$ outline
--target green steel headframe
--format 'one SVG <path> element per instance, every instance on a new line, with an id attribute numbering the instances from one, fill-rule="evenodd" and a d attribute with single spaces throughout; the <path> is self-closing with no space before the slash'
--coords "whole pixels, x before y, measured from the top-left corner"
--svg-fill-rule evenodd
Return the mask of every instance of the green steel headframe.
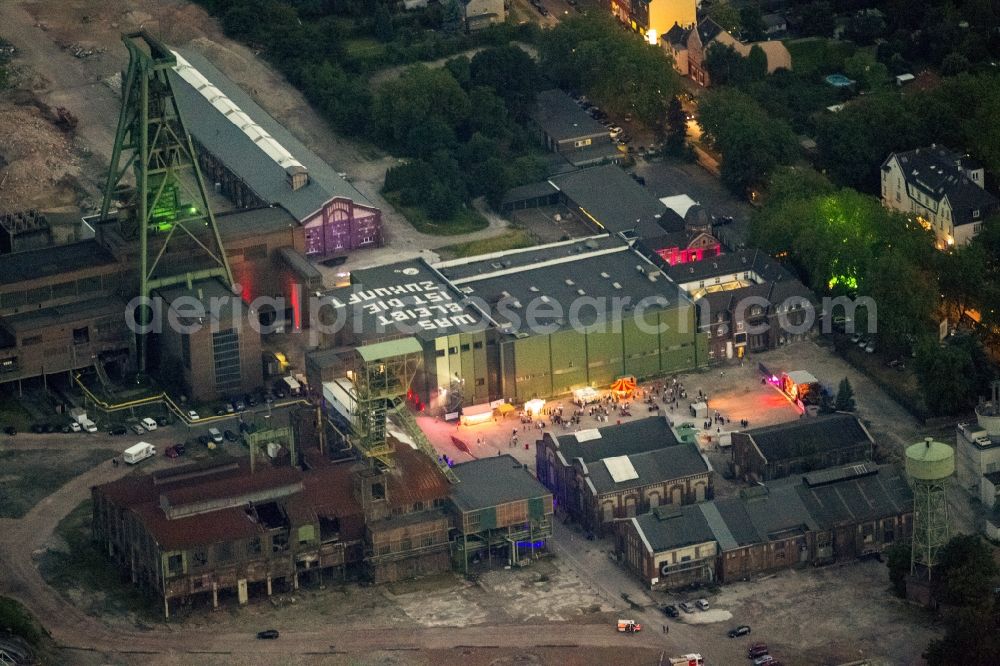
<path id="1" fill-rule="evenodd" d="M 112 197 L 131 169 L 135 179 L 135 199 L 132 214 L 119 214 L 119 228 L 124 239 L 139 240 L 140 296 L 147 298 L 158 287 L 217 277 L 232 287 L 233 277 L 209 202 L 191 138 L 185 129 L 167 72 L 176 65 L 176 55 L 144 31 L 123 34 L 122 39 L 129 52 L 129 65 L 122 82 L 122 102 L 111 163 L 101 205 L 101 220 L 107 219 Z M 178 231 L 192 239 L 203 255 L 207 267 L 194 272 L 174 273 L 159 264 L 167 247 Z M 144 372 L 146 360 L 146 338 L 140 335 L 139 370 Z M 148 312 L 140 310 L 141 323 L 146 324 Z M 151 237 L 160 247 L 150 248 Z"/>

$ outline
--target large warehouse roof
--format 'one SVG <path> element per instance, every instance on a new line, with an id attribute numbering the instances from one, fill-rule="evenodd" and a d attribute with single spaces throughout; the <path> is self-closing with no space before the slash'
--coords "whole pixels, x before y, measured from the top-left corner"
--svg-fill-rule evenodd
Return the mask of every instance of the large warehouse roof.
<path id="1" fill-rule="evenodd" d="M 550 89 L 538 93 L 532 117 L 545 133 L 556 141 L 595 136 L 608 135 L 608 130 L 586 112 L 566 93 L 557 89 Z"/>
<path id="2" fill-rule="evenodd" d="M 584 431 L 553 435 L 564 458 L 568 460 L 579 458 L 588 464 L 600 461 L 608 457 L 638 454 L 661 448 L 677 446 L 679 442 L 664 417 L 650 417 L 620 424 L 606 426 L 595 431 Z"/>
<path id="3" fill-rule="evenodd" d="M 553 177 L 549 180 L 593 222 L 612 233 L 617 233 L 634 230 L 643 238 L 656 238 L 666 232 L 680 231 L 684 229 L 684 220 L 660 201 L 619 167 L 613 164 L 582 169 Z"/>
<path id="4" fill-rule="evenodd" d="M 521 331 L 526 312 L 534 311 L 541 325 L 562 329 L 573 326 L 572 312 L 583 327 L 598 324 L 626 314 L 643 301 L 662 309 L 687 301 L 687 297 L 655 266 L 633 251 L 622 241 L 613 237 L 603 236 L 557 243 L 532 249 L 439 264 L 437 269 L 468 297 L 481 299 L 491 306 L 493 321 L 513 334 Z M 604 305 L 604 314 L 592 306 L 574 307 L 574 302 L 583 305 L 584 299 Z M 615 301 L 623 304 L 620 313 L 614 310 Z"/>
<path id="5" fill-rule="evenodd" d="M 243 90 L 211 64 L 205 57 L 192 50 L 177 50 L 178 64 L 171 72 L 171 81 L 185 127 L 203 147 L 221 161 L 259 196 L 270 203 L 279 203 L 301 222 L 314 214 L 333 198 L 342 197 L 363 205 L 372 205 L 359 191 L 342 178 L 323 160 L 293 136 L 249 97 Z M 308 171 L 308 183 L 296 190 L 287 183 L 288 169 L 303 168 Z"/>

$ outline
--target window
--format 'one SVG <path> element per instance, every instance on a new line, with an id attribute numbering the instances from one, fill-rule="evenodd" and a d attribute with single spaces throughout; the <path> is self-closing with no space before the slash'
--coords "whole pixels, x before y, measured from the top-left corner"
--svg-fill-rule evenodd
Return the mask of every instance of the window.
<path id="1" fill-rule="evenodd" d="M 259 555 L 261 552 L 261 541 L 259 537 L 252 537 L 247 543 L 247 554 L 251 556 Z"/>
<path id="2" fill-rule="evenodd" d="M 419 502 L 414 503 L 413 508 L 413 512 L 418 512 L 424 510 L 424 506 L 423 502 Z"/>
<path id="3" fill-rule="evenodd" d="M 434 541 L 433 537 L 431 536 L 425 536 L 422 541 L 422 546 L 426 547 L 429 546 L 433 545 Z"/>
<path id="4" fill-rule="evenodd" d="M 272 552 L 276 553 L 284 551 L 288 549 L 288 535 L 285 533 L 278 533 L 273 535 L 271 540 L 272 546 Z"/>
<path id="5" fill-rule="evenodd" d="M 436 357 L 440 358 L 445 356 L 446 353 L 444 349 L 437 349 L 435 353 Z"/>
<path id="6" fill-rule="evenodd" d="M 461 352 L 468 352 L 470 349 L 470 345 L 467 343 L 460 345 Z"/>
<path id="7" fill-rule="evenodd" d="M 449 347 L 448 349 L 448 353 L 452 355 L 457 353 L 457 347 Z"/>
<path id="8" fill-rule="evenodd" d="M 173 575 L 182 573 L 183 565 L 183 555 L 178 553 L 168 556 L 167 563 L 168 574 Z"/>
<path id="9" fill-rule="evenodd" d="M 484 386 L 485 382 L 485 378 L 477 378 L 476 381 L 476 386 Z"/>
<path id="10" fill-rule="evenodd" d="M 980 211 L 981 210 L 977 209 L 972 211 L 972 217 L 977 220 L 980 216 Z"/>
<path id="11" fill-rule="evenodd" d="M 482 341 L 474 341 L 472 347 L 473 345 L 473 349 L 480 349 L 484 346 Z"/>
<path id="12" fill-rule="evenodd" d="M 199 549 L 193 552 L 193 557 L 194 563 L 196 567 L 202 567 L 207 565 L 208 560 L 206 551 L 203 549 Z"/>
<path id="13" fill-rule="evenodd" d="M 84 326 L 84 327 L 73 329 L 72 335 L 73 335 L 73 344 L 88 344 L 90 339 L 89 332 L 89 327 Z"/>
<path id="14" fill-rule="evenodd" d="M 385 486 L 381 483 L 372 483 L 371 486 L 371 495 L 372 499 L 380 500 L 385 499 Z"/>
<path id="15" fill-rule="evenodd" d="M 42 342 L 44 336 L 38 335 L 26 337 L 22 339 L 22 346 L 30 346 L 38 344 Z"/>
<path id="16" fill-rule="evenodd" d="M 224 542 L 216 545 L 215 550 L 215 557 L 218 562 L 229 562 L 233 557 L 232 542 Z"/>
<path id="17" fill-rule="evenodd" d="M 378 547 L 377 552 L 378 555 L 385 555 L 389 554 L 390 550 L 390 548 L 388 544 L 384 545 L 382 545 Z"/>
<path id="18" fill-rule="evenodd" d="M 592 139 L 588 138 L 586 139 L 578 140 L 574 141 L 574 147 L 579 148 L 591 145 L 592 143 Z"/>
<path id="19" fill-rule="evenodd" d="M 242 384 L 239 348 L 239 336 L 236 328 L 213 333 L 212 338 L 216 388 L 222 392 L 234 392 L 239 390 Z"/>
<path id="20" fill-rule="evenodd" d="M 16 356 L 0 359 L 0 373 L 8 373 L 17 371 L 19 369 L 18 356 Z"/>

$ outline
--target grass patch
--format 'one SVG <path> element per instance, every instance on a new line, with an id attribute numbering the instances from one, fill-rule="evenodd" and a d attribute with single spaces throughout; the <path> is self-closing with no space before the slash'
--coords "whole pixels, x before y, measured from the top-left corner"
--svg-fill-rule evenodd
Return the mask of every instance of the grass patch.
<path id="1" fill-rule="evenodd" d="M 537 238 L 531 233 L 524 229 L 516 228 L 492 238 L 461 243 L 440 248 L 436 252 L 440 254 L 443 259 L 450 259 L 466 257 L 534 246 L 537 242 Z"/>
<path id="2" fill-rule="evenodd" d="M 853 43 L 837 40 L 818 38 L 785 41 L 785 45 L 790 52 L 793 70 L 805 78 L 842 72 L 844 61 L 856 52 L 856 47 Z"/>
<path id="3" fill-rule="evenodd" d="M 20 403 L 17 397 L 10 391 L 6 391 L 0 392 L 0 426 L 13 426 L 19 431 L 24 431 L 29 429 L 33 421 L 31 415 Z"/>
<path id="4" fill-rule="evenodd" d="M 43 631 L 32 615 L 18 601 L 5 597 L 0 597 L 0 628 L 8 631 L 12 634 L 19 637 L 33 646 L 37 646 L 42 639 Z"/>
<path id="5" fill-rule="evenodd" d="M 105 616 L 109 614 L 125 615 L 136 612 L 148 620 L 160 620 L 159 609 L 137 586 L 131 585 L 124 575 L 97 545 L 92 538 L 92 502 L 88 500 L 78 506 L 60 522 L 54 533 L 66 543 L 66 550 L 47 550 L 39 562 L 40 573 L 49 584 L 69 599 L 80 599 L 84 611 L 95 616 Z"/>
<path id="6" fill-rule="evenodd" d="M 108 449 L 58 452 L 39 450 L 18 450 L 0 451 L 0 518 L 21 518 L 41 500 L 80 474 L 102 463 L 106 462 L 120 452 Z M 66 434 L 67 449 L 71 448 L 74 437 Z"/>
<path id="7" fill-rule="evenodd" d="M 401 204 L 398 192 L 384 193 L 385 198 L 406 218 L 417 231 L 427 234 L 444 236 L 459 235 L 481 230 L 488 227 L 488 221 L 474 209 L 468 206 L 461 208 L 452 218 L 442 221 L 435 221 L 430 219 L 423 210 L 417 207 L 405 206 Z"/>
<path id="8" fill-rule="evenodd" d="M 347 40 L 344 44 L 346 51 L 349 56 L 361 59 L 376 59 L 382 57 L 386 50 L 385 45 L 381 42 L 373 38 L 360 37 Z"/>

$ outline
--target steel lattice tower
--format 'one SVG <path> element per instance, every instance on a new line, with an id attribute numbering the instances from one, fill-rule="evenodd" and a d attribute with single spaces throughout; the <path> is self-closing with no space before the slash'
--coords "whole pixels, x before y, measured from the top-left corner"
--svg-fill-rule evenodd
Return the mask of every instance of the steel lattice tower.
<path id="1" fill-rule="evenodd" d="M 132 210 L 118 215 L 119 230 L 124 239 L 139 241 L 139 296 L 148 299 L 155 288 L 209 278 L 218 278 L 231 288 L 233 280 L 216 222 L 209 203 L 190 135 L 186 131 L 171 86 L 169 72 L 176 64 L 175 54 L 144 31 L 122 35 L 129 54 L 129 64 L 122 83 L 122 103 L 111 162 L 102 202 L 100 220 L 106 220 L 112 198 L 130 169 L 135 177 L 135 197 Z M 161 260 L 168 245 L 178 232 L 194 240 L 198 268 L 180 273 L 161 266 Z M 146 335 L 139 335 L 139 372 L 146 369 Z M 148 323 L 149 309 L 140 308 L 139 324 Z"/>

